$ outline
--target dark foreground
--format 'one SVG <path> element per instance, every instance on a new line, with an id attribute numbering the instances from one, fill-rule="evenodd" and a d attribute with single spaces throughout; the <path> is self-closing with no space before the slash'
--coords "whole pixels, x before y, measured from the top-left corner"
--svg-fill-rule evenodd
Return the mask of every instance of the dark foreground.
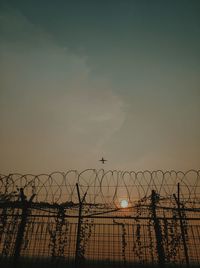
<path id="1" fill-rule="evenodd" d="M 17 261 L 10 258 L 6 259 L 1 259 L 0 262 L 0 267 L 3 268 L 57 268 L 79 268 L 77 267 L 84 268 L 132 268 L 130 267 L 139 268 L 154 268 L 158 267 L 167 268 L 189 267 L 184 264 L 166 264 L 162 265 L 154 264 L 148 264 L 124 262 L 119 262 L 115 261 L 115 262 L 107 260 L 105 261 L 89 261 L 89 260 L 76 263 L 73 261 L 67 260 L 69 261 L 63 260 L 56 260 L 52 261 L 49 259 L 34 259 L 24 258 Z M 199 264 L 194 264 L 194 263 L 189 265 L 190 268 L 195 268 L 200 267 Z"/>

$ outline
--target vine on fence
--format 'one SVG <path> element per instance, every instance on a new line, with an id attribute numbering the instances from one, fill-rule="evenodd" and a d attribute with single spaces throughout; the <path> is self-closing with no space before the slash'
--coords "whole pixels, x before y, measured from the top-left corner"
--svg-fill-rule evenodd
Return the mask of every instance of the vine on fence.
<path id="1" fill-rule="evenodd" d="M 115 220 L 113 220 L 113 223 L 121 226 L 121 247 L 122 257 L 124 265 L 125 265 L 127 261 L 126 258 L 126 252 L 127 242 L 126 235 L 127 237 L 126 224 L 123 222 L 118 222 Z"/>
<path id="2" fill-rule="evenodd" d="M 50 242 L 49 247 L 50 247 L 52 260 L 53 262 L 59 259 L 64 258 L 64 250 L 67 243 L 67 239 L 68 229 L 69 224 L 65 219 L 65 209 L 61 206 L 59 206 L 57 210 L 57 215 L 55 219 L 55 228 L 51 229 L 49 229 L 50 238 Z"/>
<path id="3" fill-rule="evenodd" d="M 135 234 L 133 238 L 133 251 L 135 254 L 140 264 L 142 261 L 142 254 L 141 237 L 141 232 L 140 219 L 142 212 L 142 205 L 144 200 L 139 200 L 136 205 L 136 216 L 135 220 L 136 222 L 136 229 Z"/>
<path id="4" fill-rule="evenodd" d="M 173 217 L 170 223 L 169 224 L 169 232 L 170 240 L 169 245 L 170 243 L 170 249 L 168 253 L 168 257 L 167 257 L 170 261 L 171 259 L 173 263 L 176 263 L 176 258 L 180 244 L 181 238 L 181 234 L 179 233 L 178 226 L 179 228 L 178 221 L 178 217 L 176 209 L 171 212 L 173 213 Z"/>
<path id="5" fill-rule="evenodd" d="M 92 234 L 92 229 L 94 225 L 94 223 L 93 219 L 88 219 L 90 218 L 83 219 L 82 217 L 81 222 L 80 236 L 79 253 L 79 258 L 83 260 L 85 259 L 85 255 L 86 251 L 89 241 L 90 238 Z M 87 215 L 89 212 L 91 208 L 91 206 L 89 206 L 84 210 L 84 214 Z"/>
<path id="6" fill-rule="evenodd" d="M 153 240 L 152 227 L 152 220 L 151 218 L 149 219 L 147 225 L 148 223 L 148 231 L 149 243 L 149 247 L 151 259 L 151 262 L 154 263 L 155 255 L 154 253 L 155 251 Z"/>
<path id="7" fill-rule="evenodd" d="M 126 239 L 126 230 L 125 223 L 124 223 L 120 226 L 122 226 L 122 255 L 124 264 L 126 264 L 126 248 L 127 244 Z"/>
<path id="8" fill-rule="evenodd" d="M 13 252 L 14 240 L 15 236 L 14 235 L 12 235 L 16 233 L 18 228 L 19 210 L 17 208 L 17 210 L 13 208 L 11 209 L 10 210 L 11 214 L 11 218 L 9 222 L 6 224 L 6 228 L 5 228 L 4 232 L 6 235 L 4 239 L 4 242 L 2 252 L 2 256 L 8 257 L 6 256 L 12 256 Z"/>

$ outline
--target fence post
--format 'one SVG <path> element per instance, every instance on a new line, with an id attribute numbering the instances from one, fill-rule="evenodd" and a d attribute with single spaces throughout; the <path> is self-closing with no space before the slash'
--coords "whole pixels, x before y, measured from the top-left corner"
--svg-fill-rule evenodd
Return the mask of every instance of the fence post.
<path id="1" fill-rule="evenodd" d="M 80 254 L 80 250 L 81 248 L 80 249 L 81 236 L 80 238 L 81 233 L 82 217 L 82 212 L 83 204 L 87 193 L 87 191 L 84 195 L 82 199 L 81 201 L 81 199 L 79 187 L 78 183 L 76 183 L 77 192 L 78 196 L 79 204 L 79 208 L 78 223 L 77 232 L 76 243 L 75 260 L 75 267 L 78 267 L 80 265 L 80 261 L 82 256 Z"/>
<path id="2" fill-rule="evenodd" d="M 159 219 L 157 218 L 156 209 L 156 203 L 158 202 L 158 198 L 159 198 L 155 190 L 152 190 L 151 199 L 151 203 L 152 217 L 154 225 L 154 227 L 156 238 L 156 245 L 158 256 L 158 258 L 159 266 L 162 267 L 165 265 L 165 254 L 163 246 L 162 232 Z"/>
<path id="3" fill-rule="evenodd" d="M 190 265 L 189 261 L 188 250 L 186 240 L 184 226 L 182 216 L 181 210 L 180 193 L 180 185 L 178 182 L 177 189 L 177 198 L 175 194 L 173 195 L 177 205 L 177 207 L 179 218 L 181 231 L 181 235 L 183 243 L 185 258 L 187 267 L 191 266 Z"/>
<path id="4" fill-rule="evenodd" d="M 24 234 L 27 221 L 28 215 L 28 210 L 33 199 L 35 195 L 32 195 L 32 196 L 29 201 L 26 200 L 26 196 L 24 194 L 23 188 L 20 188 L 20 196 L 22 207 L 21 222 L 20 222 L 16 238 L 14 250 L 14 267 L 17 266 L 21 251 L 21 246 L 22 248 Z"/>

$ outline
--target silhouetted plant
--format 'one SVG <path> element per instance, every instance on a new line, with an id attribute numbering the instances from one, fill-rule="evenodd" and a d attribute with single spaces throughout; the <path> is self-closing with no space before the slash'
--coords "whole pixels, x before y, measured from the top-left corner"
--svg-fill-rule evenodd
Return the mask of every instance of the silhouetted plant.
<path id="1" fill-rule="evenodd" d="M 152 232 L 152 219 L 150 218 L 148 222 L 148 227 L 147 225 L 148 230 L 149 246 L 150 253 L 152 264 L 154 261 L 154 247 Z"/>
<path id="2" fill-rule="evenodd" d="M 165 253 L 166 261 L 169 262 L 170 262 L 169 249 L 169 223 L 165 216 L 165 215 L 164 213 L 163 224 L 164 233 L 163 240 L 163 245 L 165 248 Z"/>
<path id="3" fill-rule="evenodd" d="M 176 209 L 172 210 L 172 218 L 171 223 L 170 221 L 168 225 L 169 227 L 169 247 L 169 251 L 167 253 L 167 259 L 173 262 L 174 263 L 176 263 L 176 258 L 180 243 L 181 239 L 181 234 L 180 234 L 178 229 L 179 227 L 177 211 L 175 210 Z"/>
<path id="4" fill-rule="evenodd" d="M 126 253 L 125 255 L 126 251 L 126 247 L 127 245 L 126 238 L 126 228 L 124 223 L 121 224 L 122 228 L 122 255 L 124 263 L 126 263 Z"/>
<path id="5" fill-rule="evenodd" d="M 10 210 L 9 208 L 9 213 L 11 213 L 9 217 L 10 217 L 10 219 L 8 223 L 7 221 L 6 227 L 4 233 L 7 235 L 5 235 L 3 247 L 2 252 L 2 256 L 7 256 L 12 255 L 13 247 L 13 243 L 14 235 L 17 231 L 18 227 L 19 211 L 18 209 L 12 208 Z"/>
<path id="6" fill-rule="evenodd" d="M 85 252 L 88 245 L 88 243 L 92 233 L 92 228 L 94 224 L 93 221 L 93 219 L 86 218 L 85 221 L 82 217 L 81 222 L 80 240 L 79 251 L 79 258 L 81 259 L 85 259 Z M 88 215 L 86 214 L 90 211 L 90 207 L 87 207 L 84 211 L 85 214 Z"/>
<path id="7" fill-rule="evenodd" d="M 15 237 L 14 234 L 17 233 L 18 229 L 18 220 L 20 219 L 19 208 L 12 207 L 8 209 L 3 209 L 2 217 L 1 218 L 2 220 L 1 231 L 6 234 L 4 241 L 2 252 L 3 257 L 4 256 L 8 256 L 10 254 L 12 254 L 12 250 L 14 250 L 14 241 Z M 0 202 L 3 203 L 7 204 L 8 203 L 21 202 L 21 193 L 23 190 L 21 187 L 19 190 L 18 186 L 16 191 L 12 191 L 11 193 L 8 193 L 8 185 L 6 183 L 5 193 L 0 195 Z M 9 214 L 9 218 L 8 220 L 7 214 Z"/>
<path id="8" fill-rule="evenodd" d="M 5 234 L 5 230 L 7 222 L 8 217 L 7 214 L 8 210 L 5 206 L 2 210 L 2 214 L 0 216 L 0 245 L 2 240 L 3 234 L 4 232 Z"/>
<path id="9" fill-rule="evenodd" d="M 183 203 L 181 203 L 182 207 L 182 209 L 181 213 L 184 230 L 184 233 L 186 241 L 187 243 L 188 241 L 188 222 L 185 208 L 185 204 Z"/>
<path id="10" fill-rule="evenodd" d="M 58 260 L 56 259 L 60 258 L 63 258 L 64 256 L 64 248 L 67 242 L 67 236 L 66 232 L 68 232 L 68 224 L 65 219 L 65 211 L 63 207 L 59 207 L 55 223 L 55 229 L 51 230 L 52 229 L 49 229 L 50 239 L 49 248 L 50 246 L 52 261 Z M 66 226 L 65 231 L 65 235 L 63 235 L 64 232 L 63 227 Z"/>
<path id="11" fill-rule="evenodd" d="M 126 263 L 126 249 L 127 245 L 126 236 L 127 235 L 126 228 L 126 224 L 123 222 L 118 222 L 115 220 L 113 220 L 113 223 L 121 226 L 122 233 L 121 234 L 121 242 L 122 258 L 125 265 Z"/>
<path id="12" fill-rule="evenodd" d="M 141 214 L 141 204 L 139 201 L 139 204 L 137 205 L 136 214 L 137 212 L 136 217 L 136 229 L 135 234 L 133 238 L 133 252 L 135 253 L 136 257 L 140 263 L 142 259 L 141 241 L 141 236 L 140 229 L 141 227 L 139 222 L 139 218 Z"/>

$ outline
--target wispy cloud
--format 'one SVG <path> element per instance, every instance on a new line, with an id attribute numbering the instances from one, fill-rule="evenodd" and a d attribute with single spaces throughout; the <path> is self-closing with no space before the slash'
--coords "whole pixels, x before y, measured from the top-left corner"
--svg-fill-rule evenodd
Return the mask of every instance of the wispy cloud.
<path id="1" fill-rule="evenodd" d="M 1 81 L 1 116 L 1 151 L 1 162 L 6 171 L 16 169 L 20 171 L 29 170 L 37 171 L 42 169 L 49 170 L 61 168 L 82 167 L 95 157 L 99 158 L 104 143 L 111 139 L 113 134 L 121 128 L 125 119 L 124 104 L 123 99 L 113 91 L 111 83 L 102 77 L 93 77 L 87 63 L 87 57 L 81 57 L 73 53 L 66 48 L 59 46 L 56 41 L 45 31 L 30 23 L 20 12 L 12 10 L 1 14 L 0 18 L 2 26 L 0 43 L 1 57 L 1 67 L 0 72 L 3 77 Z"/>

